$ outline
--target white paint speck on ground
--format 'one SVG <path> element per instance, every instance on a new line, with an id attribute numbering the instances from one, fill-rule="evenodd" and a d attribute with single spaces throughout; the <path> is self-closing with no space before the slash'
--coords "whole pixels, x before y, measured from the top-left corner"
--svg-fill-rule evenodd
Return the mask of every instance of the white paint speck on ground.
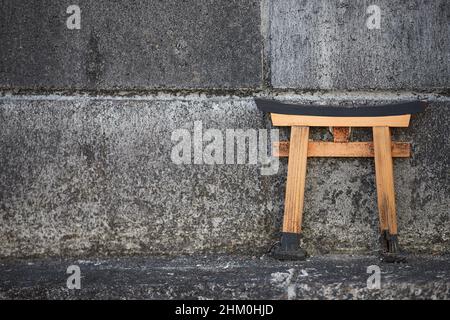
<path id="1" fill-rule="evenodd" d="M 295 284 L 291 284 L 295 269 L 293 268 L 287 270 L 287 272 L 276 272 L 271 274 L 271 282 L 275 284 L 278 287 L 286 290 L 288 300 L 295 299 L 296 297 L 296 286 Z"/>

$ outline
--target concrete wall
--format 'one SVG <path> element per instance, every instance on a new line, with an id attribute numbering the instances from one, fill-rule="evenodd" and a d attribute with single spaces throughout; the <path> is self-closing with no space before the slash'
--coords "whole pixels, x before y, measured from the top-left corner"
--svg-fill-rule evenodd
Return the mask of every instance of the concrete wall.
<path id="1" fill-rule="evenodd" d="M 401 246 L 412 252 L 448 252 L 450 248 L 450 143 L 447 131 L 449 124 L 449 1 L 376 1 L 382 11 L 381 30 L 368 30 L 365 24 L 368 2 L 364 1 L 126 1 L 77 1 L 82 10 L 82 30 L 68 30 L 65 24 L 68 1 L 6 1 L 0 8 L 0 124 L 0 256 L 171 254 L 199 252 L 264 253 L 278 237 L 283 211 L 286 159 L 282 160 L 276 175 L 262 176 L 258 165 L 177 165 L 171 161 L 172 131 L 182 128 L 192 130 L 195 121 L 202 121 L 204 127 L 222 130 L 271 128 L 270 119 L 257 111 L 252 97 L 261 96 L 292 102 L 320 104 L 362 105 L 421 99 L 430 100 L 426 113 L 413 117 L 410 128 L 394 130 L 394 139 L 413 142 L 413 157 L 395 160 L 398 214 Z M 378 249 L 378 224 L 373 159 L 311 159 L 308 167 L 303 244 L 311 253 L 344 252 L 371 252 Z M 370 131 L 354 129 L 352 140 L 371 140 Z M 332 139 L 327 129 L 313 129 L 314 139 Z M 9 92 L 22 89 L 31 90 L 35 95 L 16 95 Z M 147 94 L 160 89 L 171 89 L 171 93 Z M 236 95 L 216 95 L 222 88 Z M 104 90 L 113 92 L 111 96 L 99 95 Z M 281 138 L 288 137 L 288 131 L 282 129 Z M 328 91 L 307 93 L 306 89 Z M 72 94 L 62 96 L 59 90 Z"/>
<path id="2" fill-rule="evenodd" d="M 184 128 L 193 132 L 194 121 L 202 121 L 204 129 L 232 129 L 265 128 L 270 126 L 269 120 L 258 112 L 252 98 L 186 98 L 173 100 L 148 99 L 144 100 L 86 99 L 53 100 L 3 99 L 0 103 L 0 144 L 2 148 L 0 159 L 0 226 L 1 256 L 43 255 L 124 254 L 214 252 L 263 253 L 276 240 L 282 218 L 286 170 L 286 160 L 282 160 L 279 171 L 275 175 L 263 176 L 258 165 L 223 164 L 219 165 L 192 164 L 178 165 L 171 162 L 171 150 L 177 143 L 170 141 L 173 130 Z M 450 247 L 449 198 L 449 143 L 445 128 L 449 121 L 448 102 L 434 102 L 425 114 L 415 117 L 410 128 L 395 131 L 395 138 L 413 142 L 413 156 L 409 159 L 399 159 L 395 161 L 400 239 L 404 248 L 414 251 L 444 252 Z M 304 246 L 315 253 L 377 250 L 378 223 L 373 159 L 311 159 L 308 169 L 304 227 Z M 370 134 L 365 129 L 353 132 L 354 140 L 370 139 Z M 312 138 L 331 139 L 327 130 L 313 130 Z"/>
<path id="3" fill-rule="evenodd" d="M 268 76 L 267 82 L 277 88 L 312 89 L 365 89 L 418 90 L 447 89 L 450 84 L 450 42 L 448 34 L 450 26 L 450 6 L 447 0 L 429 1 L 424 0 L 400 1 L 381 0 L 376 2 L 381 11 L 380 29 L 367 29 L 366 22 L 371 15 L 366 12 L 372 0 L 319 0 L 228 1 L 212 0 L 190 1 L 76 1 L 81 10 L 81 30 L 68 30 L 66 9 L 73 1 L 4 0 L 0 9 L 0 41 L 0 88 L 80 90 L 143 90 L 163 88 L 179 89 L 194 88 L 257 88 L 264 85 L 263 76 Z"/>
<path id="4" fill-rule="evenodd" d="M 257 111 L 251 99 L 237 100 L 161 101 L 157 100 L 135 101 L 88 100 L 65 101 L 0 101 L 1 130 L 0 191 L 1 196 L 0 219 L 0 238 L 3 244 L 0 253 L 6 255 L 50 254 L 167 253 L 171 254 L 209 250 L 246 250 L 255 246 L 260 249 L 270 244 L 275 223 L 271 220 L 276 218 L 270 211 L 273 200 L 266 195 L 273 194 L 273 179 L 261 178 L 258 166 L 240 165 L 176 165 L 171 160 L 171 150 L 176 143 L 171 141 L 172 131 L 181 128 L 193 130 L 194 121 L 201 120 L 206 128 L 263 128 L 264 121 Z"/>
<path id="5" fill-rule="evenodd" d="M 124 89 L 183 88 L 251 88 L 259 86 L 261 77 L 261 43 L 259 2 L 255 0 L 234 0 L 230 1 L 210 0 L 182 1 L 173 0 L 153 1 L 27 0 L 3 0 L 0 10 L 0 38 L 2 45 L 0 49 L 0 88 L 115 90 Z M 68 30 L 66 20 L 71 15 L 66 13 L 67 6 L 77 3 L 81 10 L 81 30 Z"/>
<path id="6" fill-rule="evenodd" d="M 376 1 L 362 0 L 320 0 L 316 1 L 302 0 L 270 0 L 270 48 L 272 83 L 274 87 L 285 88 L 320 89 L 354 89 L 428 90 L 438 88 L 448 88 L 450 84 L 450 39 L 449 35 L 450 21 L 450 3 L 446 0 L 431 1 L 415 0 L 408 1 L 396 0 L 380 0 Z M 366 22 L 371 15 L 365 12 L 372 3 L 378 5 L 381 14 L 380 29 L 367 29 Z"/>

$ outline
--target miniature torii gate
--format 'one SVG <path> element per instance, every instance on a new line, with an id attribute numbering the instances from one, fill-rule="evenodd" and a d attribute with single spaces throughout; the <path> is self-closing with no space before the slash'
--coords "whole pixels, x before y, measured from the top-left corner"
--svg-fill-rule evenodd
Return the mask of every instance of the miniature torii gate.
<path id="1" fill-rule="evenodd" d="M 293 260 L 304 259 L 306 254 L 299 246 L 299 236 L 302 229 L 302 223 L 307 157 L 375 157 L 376 182 L 379 218 L 386 260 L 391 261 L 402 261 L 397 255 L 398 251 L 397 226 L 393 171 L 393 157 L 410 157 L 410 144 L 405 142 L 391 142 L 390 127 L 408 127 L 411 115 L 423 111 L 426 103 L 420 101 L 389 105 L 366 107 L 341 107 L 307 106 L 287 104 L 271 100 L 256 99 L 256 104 L 260 110 L 271 114 L 273 126 L 291 126 L 290 142 L 285 141 L 274 144 L 274 156 L 289 157 L 281 245 L 274 252 L 275 257 L 284 260 Z M 309 141 L 309 127 L 333 127 L 334 142 Z M 373 142 L 349 142 L 350 127 L 372 127 L 373 133 Z"/>

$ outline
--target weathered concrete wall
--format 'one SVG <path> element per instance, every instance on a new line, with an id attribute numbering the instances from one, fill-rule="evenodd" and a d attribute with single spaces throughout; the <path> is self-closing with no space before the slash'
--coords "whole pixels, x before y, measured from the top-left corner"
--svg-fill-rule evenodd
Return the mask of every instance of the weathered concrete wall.
<path id="1" fill-rule="evenodd" d="M 277 88 L 326 89 L 447 89 L 450 84 L 450 49 L 449 26 L 450 6 L 447 0 L 432 1 L 414 0 L 409 2 L 384 0 L 376 2 L 381 10 L 381 29 L 370 30 L 366 27 L 367 7 L 373 3 L 368 0 L 323 0 L 225 1 L 213 0 L 191 1 L 78 1 L 81 11 L 81 30 L 70 30 L 65 26 L 68 15 L 65 10 L 72 2 L 67 0 L 51 1 L 27 1 L 5 0 L 0 9 L 0 88 L 118 90 L 168 88 L 257 88 L 263 84 L 262 74 L 270 74 L 268 81 Z M 267 53 L 265 70 L 262 63 L 262 52 Z"/>
<path id="2" fill-rule="evenodd" d="M 66 0 L 3 0 L 0 9 L 0 88 L 117 90 L 123 89 L 184 88 L 253 88 L 259 86 L 261 79 L 261 54 L 260 15 L 259 0 L 207 0 L 185 1 L 170 0 L 160 1 L 100 1 L 80 0 L 75 2 Z M 66 26 L 66 20 L 71 15 L 66 13 L 67 6 L 77 3 L 81 10 L 81 30 L 69 30 Z"/>
<path id="3" fill-rule="evenodd" d="M 202 120 L 204 128 L 231 129 L 270 128 L 269 120 L 258 112 L 252 98 L 193 98 L 175 99 L 147 99 L 139 100 L 70 98 L 61 100 L 43 100 L 3 98 L 0 103 L 0 230 L 0 256 L 63 255 L 173 254 L 197 252 L 230 252 L 263 253 L 278 239 L 283 209 L 286 168 L 286 161 L 282 160 L 279 172 L 272 176 L 262 176 L 258 165 L 177 165 L 171 162 L 172 131 L 181 128 L 192 130 L 195 120 Z M 412 251 L 445 252 L 450 248 L 450 217 L 449 140 L 446 130 L 449 121 L 448 102 L 434 102 L 425 114 L 414 117 L 411 128 L 395 131 L 395 138 L 413 142 L 413 158 L 395 161 L 400 240 L 404 248 Z M 373 159 L 312 159 L 308 165 L 303 244 L 311 253 L 368 251 L 378 249 L 378 226 Z M 313 138 L 331 138 L 327 130 L 314 130 Z M 353 139 L 370 139 L 370 133 L 355 130 Z"/>
<path id="4" fill-rule="evenodd" d="M 182 128 L 192 129 L 194 121 L 201 120 L 206 128 L 226 129 L 271 128 L 270 120 L 256 110 L 252 95 L 267 96 L 293 102 L 359 105 L 417 99 L 409 90 L 417 90 L 433 101 L 426 113 L 414 117 L 411 128 L 393 131 L 395 138 L 413 142 L 413 158 L 395 160 L 400 242 L 405 249 L 415 252 L 448 252 L 450 247 L 450 178 L 448 125 L 449 121 L 449 96 L 437 96 L 450 88 L 449 2 L 445 0 L 376 1 L 381 10 L 381 30 L 369 30 L 366 26 L 368 0 L 295 0 L 107 1 L 76 1 L 82 10 L 80 31 L 66 28 L 66 9 L 73 1 L 22 1 L 4 0 L 0 9 L 0 148 L 0 256 L 66 255 L 171 254 L 198 252 L 265 252 L 278 237 L 283 211 L 286 165 L 285 158 L 275 176 L 262 176 L 257 165 L 176 165 L 170 161 L 172 131 Z M 373 159 L 310 159 L 308 170 L 304 224 L 303 246 L 313 253 L 371 251 L 378 249 L 378 224 Z M 112 94 L 143 94 L 134 98 L 66 96 L 4 96 L 3 91 L 29 89 L 40 95 L 57 90 L 82 91 L 112 90 Z M 326 89 L 327 93 L 290 95 L 287 89 Z M 247 97 L 214 96 L 212 89 L 229 89 Z M 370 140 L 370 132 L 354 129 L 352 138 Z M 313 130 L 314 138 L 331 139 L 329 131 Z M 209 97 L 186 95 L 184 89 L 206 92 Z M 171 89 L 171 95 L 144 95 L 161 89 Z"/>
<path id="5" fill-rule="evenodd" d="M 270 48 L 271 80 L 274 87 L 281 88 L 326 89 L 408 89 L 424 90 L 439 88 L 448 88 L 450 84 L 450 18 L 450 4 L 448 0 L 427 1 L 423 0 L 382 0 L 378 1 L 360 0 L 272 0 L 270 8 Z M 370 15 L 366 13 L 367 8 L 375 3 L 381 10 L 381 28 L 369 30 L 366 26 L 366 21 Z"/>
<path id="6" fill-rule="evenodd" d="M 234 165 L 176 165 L 171 162 L 172 130 L 192 127 L 194 120 L 202 120 L 205 126 L 220 128 L 261 128 L 265 124 L 250 99 L 242 100 L 229 100 L 220 102 L 206 100 L 194 102 L 180 100 L 168 101 L 94 101 L 90 100 L 60 101 L 1 101 L 0 158 L 1 222 L 0 238 L 3 244 L 0 250 L 1 255 L 59 254 L 68 255 L 77 254 L 162 253 L 171 254 L 209 250 L 226 251 L 268 247 L 274 230 L 273 216 L 270 211 L 272 201 L 267 195 L 273 187 L 267 179 L 260 178 L 258 166 Z"/>

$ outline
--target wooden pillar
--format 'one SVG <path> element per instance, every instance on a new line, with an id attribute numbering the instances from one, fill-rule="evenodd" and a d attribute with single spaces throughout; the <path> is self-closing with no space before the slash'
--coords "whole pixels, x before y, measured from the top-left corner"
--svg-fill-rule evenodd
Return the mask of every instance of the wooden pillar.
<path id="1" fill-rule="evenodd" d="M 394 186 L 393 163 L 391 149 L 391 136 L 389 127 L 373 127 L 374 152 L 375 158 L 376 183 L 377 189 L 378 208 L 380 217 L 380 225 L 381 231 L 389 231 L 390 235 L 397 235 L 397 223 Z"/>
<path id="2" fill-rule="evenodd" d="M 308 147 L 309 127 L 296 126 L 292 126 L 291 131 L 288 166 L 288 171 L 285 198 L 285 205 L 283 225 L 283 232 L 290 233 L 300 233 L 301 229 L 303 210 L 306 172 Z"/>

